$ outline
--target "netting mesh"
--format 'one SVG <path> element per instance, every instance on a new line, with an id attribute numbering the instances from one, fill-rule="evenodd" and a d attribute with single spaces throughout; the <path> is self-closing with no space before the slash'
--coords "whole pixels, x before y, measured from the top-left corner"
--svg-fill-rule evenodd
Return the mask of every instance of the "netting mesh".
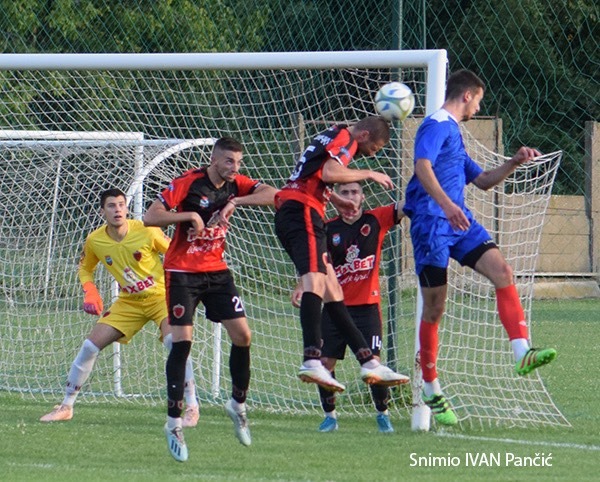
<path id="1" fill-rule="evenodd" d="M 365 188 L 369 208 L 398 199 L 412 172 L 412 139 L 425 105 L 423 69 L 351 69 L 149 72 L 4 72 L 3 80 L 13 95 L 4 99 L 0 122 L 30 130 L 44 128 L 62 131 L 61 140 L 32 141 L 13 136 L 0 141 L 0 200 L 1 212 L 0 256 L 6 268 L 0 274 L 0 365 L 2 389 L 16 390 L 52 401 L 61 396 L 67 369 L 95 320 L 81 312 L 81 289 L 76 278 L 78 256 L 86 234 L 99 225 L 97 193 L 112 186 L 134 194 L 132 210 L 139 215 L 169 180 L 188 168 L 206 164 L 212 138 L 230 135 L 245 143 L 244 171 L 250 176 L 281 187 L 302 149 L 315 135 L 334 122 L 352 122 L 373 111 L 372 98 L 378 84 L 398 78 L 410 85 L 418 102 L 412 118 L 394 128 L 391 142 L 376 158 L 360 159 L 353 166 L 387 171 L 398 188 L 388 193 L 369 183 Z M 295 376 L 301 353 L 301 329 L 288 297 L 295 283 L 295 271 L 273 235 L 271 209 L 243 208 L 237 210 L 229 236 L 228 261 L 242 293 L 253 332 L 251 406 L 267 410 L 302 413 L 319 409 L 315 387 L 302 385 Z M 448 322 L 442 336 L 442 364 L 448 373 L 449 393 L 457 397 L 459 416 L 480 423 L 566 423 L 549 398 L 539 378 L 516 381 L 508 372 L 512 365 L 505 350 L 508 344 L 495 319 L 488 285 L 462 276 L 455 277 Z M 528 313 L 539 229 L 559 160 L 554 156 L 536 165 L 539 171 L 519 170 L 512 185 L 472 201 L 484 222 L 510 250 L 509 261 L 515 262 Z M 112 399 L 115 395 L 154 404 L 164 400 L 164 349 L 157 342 L 157 329 L 149 325 L 116 355 L 105 349 L 80 397 L 89 401 Z M 409 373 L 413 364 L 416 284 L 406 223 L 391 233 L 383 251 L 382 288 L 386 330 L 384 360 L 403 373 Z M 220 403 L 229 395 L 228 340 L 221 340 L 199 310 L 192 353 L 202 403 Z M 335 370 L 348 389 L 339 399 L 340 413 L 363 413 L 372 411 L 368 389 L 359 381 L 357 364 L 349 360 Z M 392 410 L 400 417 L 408 417 L 412 397 L 407 388 L 393 391 Z M 485 166 L 500 160 L 500 156 L 484 150 L 468 138 L 474 157 Z M 110 279 L 101 271 L 99 285 L 105 301 L 111 297 Z M 502 238 L 514 230 L 513 220 L 526 239 Z M 105 132 L 102 140 L 86 138 L 80 131 Z M 524 407 L 518 418 L 509 412 L 516 405 Z M 477 402 L 472 408 L 466 397 L 473 396 Z"/>

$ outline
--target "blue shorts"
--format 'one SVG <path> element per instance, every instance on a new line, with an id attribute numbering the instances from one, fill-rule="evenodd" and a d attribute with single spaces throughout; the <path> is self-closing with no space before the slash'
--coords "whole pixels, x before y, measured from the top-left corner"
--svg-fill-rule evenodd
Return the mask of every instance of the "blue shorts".
<path id="1" fill-rule="evenodd" d="M 411 220 L 411 237 L 413 246 L 416 272 L 418 276 L 425 266 L 433 266 L 447 269 L 450 258 L 454 259 L 462 265 L 465 256 L 480 245 L 492 242 L 492 238 L 484 227 L 475 220 L 470 213 L 466 213 L 471 225 L 466 231 L 454 230 L 450 225 L 447 219 L 435 216 L 422 215 L 414 216 Z"/>

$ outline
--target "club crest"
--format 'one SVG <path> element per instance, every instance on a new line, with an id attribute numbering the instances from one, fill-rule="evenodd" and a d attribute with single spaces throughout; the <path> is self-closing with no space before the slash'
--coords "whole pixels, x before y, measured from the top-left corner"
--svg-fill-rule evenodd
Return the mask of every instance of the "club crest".
<path id="1" fill-rule="evenodd" d="M 105 261 L 107 265 L 112 266 L 113 262 L 112 258 L 110 257 L 112 256 L 106 255 L 105 257 Z"/>
<path id="2" fill-rule="evenodd" d="M 339 245 L 341 241 L 341 237 L 339 233 L 334 233 L 332 237 L 332 243 L 334 246 L 338 246 Z"/>
<path id="3" fill-rule="evenodd" d="M 361 227 L 360 231 L 361 235 L 365 236 L 365 237 L 369 235 L 371 231 L 371 229 L 370 225 L 366 224 L 365 224 Z"/>
<path id="4" fill-rule="evenodd" d="M 208 197 L 204 196 L 202 196 L 199 203 L 200 207 L 205 208 L 207 208 L 209 205 L 209 201 Z"/>
<path id="5" fill-rule="evenodd" d="M 142 253 L 138 250 L 139 251 L 135 251 L 133 254 L 134 259 L 139 262 L 142 258 Z"/>
<path id="6" fill-rule="evenodd" d="M 185 313 L 185 308 L 183 305 L 179 304 L 178 304 L 174 306 L 172 310 L 173 316 L 178 319 L 182 317 Z"/>

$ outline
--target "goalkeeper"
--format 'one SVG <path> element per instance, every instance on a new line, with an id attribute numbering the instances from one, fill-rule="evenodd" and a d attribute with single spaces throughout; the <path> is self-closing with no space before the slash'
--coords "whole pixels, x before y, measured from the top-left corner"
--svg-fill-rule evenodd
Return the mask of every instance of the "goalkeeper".
<path id="1" fill-rule="evenodd" d="M 423 297 L 423 311 L 418 335 L 420 344 L 420 361 L 424 382 L 423 401 L 430 407 L 436 421 L 447 426 L 457 424 L 457 418 L 443 394 L 437 375 L 438 327 L 444 311 L 447 293 L 447 269 L 450 257 L 456 260 L 462 265 L 470 267 L 490 280 L 495 288 L 498 314 L 511 342 L 516 363 L 515 370 L 518 375 L 525 375 L 556 358 L 555 349 L 538 349 L 530 347 L 527 323 L 513 278 L 513 272 L 486 230 L 474 218 L 464 201 L 464 187 L 470 183 L 485 191 L 501 183 L 521 165 L 540 155 L 537 150 L 522 146 L 511 159 L 496 168 L 485 171 L 470 158 L 465 149 L 458 122 L 468 121 L 478 112 L 485 88 L 484 84 L 472 71 L 462 70 L 449 76 L 446 91 L 446 100 L 439 110 L 423 120 L 416 135 L 414 151 L 414 174 L 407 186 L 404 211 L 411 220 L 411 237 L 414 250 L 415 265 Z"/>
<path id="2" fill-rule="evenodd" d="M 90 375 L 100 351 L 113 342 L 126 343 L 151 320 L 159 327 L 163 344 L 169 351 L 172 345 L 172 337 L 167 320 L 164 274 L 160 255 L 166 252 L 170 241 L 160 229 L 145 227 L 141 221 L 127 219 L 128 210 L 125 194 L 117 188 L 101 192 L 100 199 L 101 215 L 107 223 L 88 235 L 79 264 L 79 277 L 85 293 L 83 309 L 86 313 L 97 316 L 103 314 L 103 302 L 94 282 L 94 271 L 100 261 L 119 284 L 120 290 L 119 297 L 97 322 L 84 342 L 68 373 L 63 402 L 41 418 L 41 422 L 67 421 L 73 418 L 73 406 L 81 388 Z M 188 357 L 185 372 L 185 396 L 187 405 L 184 420 L 185 426 L 192 427 L 198 423 L 199 411 L 191 362 Z"/>

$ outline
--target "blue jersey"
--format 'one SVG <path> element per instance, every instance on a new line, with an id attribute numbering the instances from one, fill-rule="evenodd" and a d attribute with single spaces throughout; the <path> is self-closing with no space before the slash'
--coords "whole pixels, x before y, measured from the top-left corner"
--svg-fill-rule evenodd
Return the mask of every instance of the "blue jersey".
<path id="1" fill-rule="evenodd" d="M 464 203 L 464 187 L 484 171 L 467 155 L 458 123 L 447 110 L 441 109 L 424 119 L 417 132 L 415 141 L 414 160 L 427 159 L 431 162 L 434 173 L 443 190 L 453 202 L 462 208 L 465 213 L 469 212 Z M 410 218 L 417 214 L 431 215 L 445 218 L 445 214 L 441 208 L 425 190 L 417 177 L 413 175 L 407 186 L 404 211 Z"/>

